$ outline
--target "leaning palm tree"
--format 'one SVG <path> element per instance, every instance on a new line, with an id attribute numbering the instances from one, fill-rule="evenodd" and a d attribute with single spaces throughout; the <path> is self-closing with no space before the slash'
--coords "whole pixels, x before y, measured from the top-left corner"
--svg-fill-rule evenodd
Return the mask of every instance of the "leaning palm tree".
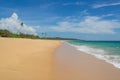
<path id="1" fill-rule="evenodd" d="M 21 29 L 24 27 L 24 23 L 22 21 L 20 24 L 20 27 L 17 33 L 19 34 Z"/>
<path id="2" fill-rule="evenodd" d="M 46 32 L 43 32 L 41 33 L 43 38 L 47 37 L 46 36 Z"/>
<path id="3" fill-rule="evenodd" d="M 24 25 L 23 21 L 20 25 L 21 25 L 22 28 Z"/>

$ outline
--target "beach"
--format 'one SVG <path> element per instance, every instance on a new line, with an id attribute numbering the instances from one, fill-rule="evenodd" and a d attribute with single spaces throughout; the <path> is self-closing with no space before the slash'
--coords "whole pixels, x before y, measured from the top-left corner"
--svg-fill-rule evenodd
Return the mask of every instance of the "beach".
<path id="1" fill-rule="evenodd" d="M 55 69 L 54 67 L 55 71 L 56 79 L 54 80 L 120 80 L 120 69 L 119 69 L 115 67 L 111 64 L 108 63 L 103 60 L 98 59 L 95 57 L 86 53 L 82 52 L 78 50 L 74 47 L 70 45 L 67 43 L 63 42 L 61 47 L 57 50 L 56 54 L 54 55 L 55 61 L 54 63 L 56 64 Z"/>
<path id="2" fill-rule="evenodd" d="M 60 45 L 60 41 L 52 40 L 40 40 L 26 39 L 8 38 L 0 38 L 0 80 L 53 80 L 53 58 L 54 52 Z"/>
<path id="3" fill-rule="evenodd" d="M 13 38 L 0 38 L 0 80 L 120 80 L 120 69 L 119 69 L 108 63 L 103 60 L 98 59 L 91 55 L 85 53 L 81 51 L 79 51 L 74 47 L 65 42 L 61 42 L 60 40 L 45 40 L 31 39 Z"/>

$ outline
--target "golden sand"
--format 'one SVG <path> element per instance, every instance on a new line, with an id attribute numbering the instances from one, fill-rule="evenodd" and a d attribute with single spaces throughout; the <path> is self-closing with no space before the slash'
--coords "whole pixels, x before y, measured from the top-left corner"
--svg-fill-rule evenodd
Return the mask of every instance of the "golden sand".
<path id="1" fill-rule="evenodd" d="M 120 69 L 115 68 L 113 65 L 109 64 L 104 61 L 98 59 L 93 56 L 87 54 L 76 50 L 76 49 L 72 47 L 67 44 L 63 43 L 61 47 L 59 48 L 57 48 L 61 45 L 60 41 L 54 40 L 39 40 L 25 39 L 5 38 L 0 38 L 0 80 L 120 80 Z"/>
<path id="2" fill-rule="evenodd" d="M 53 80 L 52 77 L 53 77 L 52 73 L 53 65 L 53 54 L 56 48 L 60 46 L 60 41 L 52 40 L 40 40 L 24 39 L 6 38 L 0 38 L 0 80 Z"/>

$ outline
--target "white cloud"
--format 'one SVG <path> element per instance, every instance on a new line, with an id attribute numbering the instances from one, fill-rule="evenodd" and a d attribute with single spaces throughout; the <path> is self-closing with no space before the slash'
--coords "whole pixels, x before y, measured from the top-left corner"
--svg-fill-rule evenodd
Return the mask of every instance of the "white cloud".
<path id="1" fill-rule="evenodd" d="M 75 2 L 71 3 L 65 3 L 61 4 L 64 6 L 73 5 L 83 5 L 85 3 L 81 2 Z"/>
<path id="2" fill-rule="evenodd" d="M 47 3 L 39 6 L 41 7 L 39 8 L 46 9 L 50 7 L 54 7 L 59 3 L 55 2 L 51 2 L 53 3 Z"/>
<path id="3" fill-rule="evenodd" d="M 116 3 L 104 4 L 95 4 L 91 7 L 95 8 L 99 8 L 103 7 L 112 6 L 120 5 L 120 2 L 116 2 Z"/>
<path id="4" fill-rule="evenodd" d="M 88 15 L 89 14 L 88 10 L 84 10 L 79 13 L 82 15 Z"/>
<path id="5" fill-rule="evenodd" d="M 107 17 L 114 16 L 114 14 L 107 14 L 105 15 L 100 16 L 102 17 Z"/>
<path id="6" fill-rule="evenodd" d="M 28 27 L 25 23 L 23 27 L 21 27 L 20 23 L 22 22 L 18 19 L 18 15 L 15 13 L 13 13 L 11 17 L 7 18 L 4 18 L 0 19 L 0 29 L 6 29 L 14 33 L 19 33 L 19 32 L 27 34 L 30 34 L 37 35 L 36 31 L 33 27 L 29 26 Z"/>
<path id="7" fill-rule="evenodd" d="M 78 19 L 78 22 L 64 21 L 60 22 L 55 26 L 51 27 L 52 30 L 62 32 L 68 32 L 83 33 L 98 34 L 113 34 L 117 32 L 113 31 L 115 30 L 113 29 L 120 28 L 120 22 L 119 21 L 111 20 L 105 20 L 100 17 L 92 16 L 88 16 L 84 17 L 84 20 L 80 21 Z"/>

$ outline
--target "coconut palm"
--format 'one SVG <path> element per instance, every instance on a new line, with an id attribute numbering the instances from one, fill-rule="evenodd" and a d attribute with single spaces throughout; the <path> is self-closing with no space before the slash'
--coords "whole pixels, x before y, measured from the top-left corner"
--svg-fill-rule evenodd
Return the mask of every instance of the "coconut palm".
<path id="1" fill-rule="evenodd" d="M 20 27 L 17 33 L 19 34 L 22 27 L 23 28 L 24 27 L 24 23 L 22 21 L 20 24 Z"/>
<path id="2" fill-rule="evenodd" d="M 46 32 L 42 32 L 41 34 L 43 35 L 41 36 L 45 38 L 46 36 Z"/>
<path id="3" fill-rule="evenodd" d="M 21 25 L 22 28 L 24 25 L 23 21 L 20 25 Z"/>

